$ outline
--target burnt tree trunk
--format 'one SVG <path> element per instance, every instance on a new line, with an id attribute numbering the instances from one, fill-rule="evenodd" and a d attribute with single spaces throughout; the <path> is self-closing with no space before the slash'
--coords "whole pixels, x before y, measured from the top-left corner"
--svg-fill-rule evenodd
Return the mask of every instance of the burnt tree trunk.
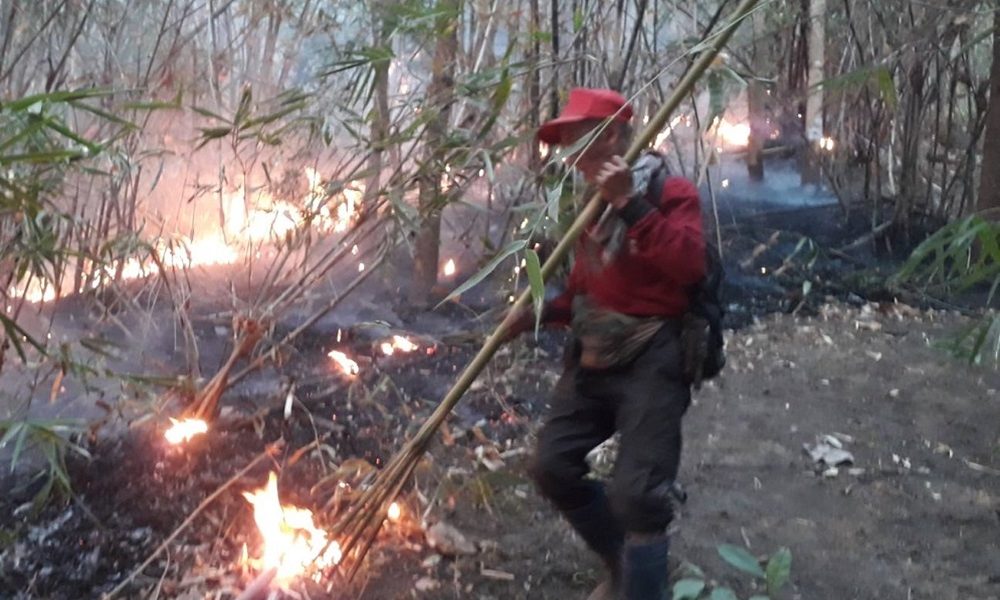
<path id="1" fill-rule="evenodd" d="M 446 173 L 447 150 L 445 146 L 454 90 L 454 71 L 458 43 L 457 30 L 459 23 L 461 0 L 439 0 L 437 4 L 436 39 L 431 78 L 424 110 L 434 111 L 426 124 L 424 159 L 419 180 L 418 203 L 421 221 L 414 248 L 414 268 L 409 293 L 409 300 L 413 306 L 426 306 L 431 300 L 431 294 L 437 282 L 441 223 L 441 211 L 445 203 L 442 192 L 442 180 Z"/>
<path id="2" fill-rule="evenodd" d="M 978 198 L 976 206 L 977 212 L 1000 209 L 1000 139 L 1000 2 L 998 2 L 994 12 L 993 55 L 990 79 L 990 89 L 989 106 L 987 114 L 984 146 Z M 994 219 L 1000 217 L 1000 210 L 989 215 Z"/>
<path id="3" fill-rule="evenodd" d="M 768 135 L 767 119 L 765 109 L 765 92 L 760 82 L 753 80 L 748 85 L 748 107 L 750 131 L 747 154 L 747 163 L 748 175 L 752 181 L 760 181 L 764 179 L 764 167 L 763 154 L 764 144 Z"/>

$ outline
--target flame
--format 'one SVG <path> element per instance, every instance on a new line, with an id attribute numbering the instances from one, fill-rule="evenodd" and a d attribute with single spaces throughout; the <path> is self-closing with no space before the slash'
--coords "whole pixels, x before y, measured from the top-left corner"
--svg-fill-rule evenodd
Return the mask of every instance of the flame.
<path id="1" fill-rule="evenodd" d="M 724 143 L 733 146 L 743 147 L 748 145 L 751 131 L 749 123 L 730 123 L 724 119 L 720 119 L 717 126 L 717 133 L 720 140 Z"/>
<path id="2" fill-rule="evenodd" d="M 397 502 L 392 502 L 388 508 L 387 513 L 387 518 L 392 522 L 397 522 L 400 520 L 402 512 L 400 506 Z"/>
<path id="3" fill-rule="evenodd" d="M 351 376 L 354 376 L 360 374 L 360 369 L 358 363 L 351 359 L 345 354 L 339 351 L 333 350 L 328 353 L 328 357 L 335 361 L 344 373 Z"/>
<path id="4" fill-rule="evenodd" d="M 153 246 L 165 268 L 187 269 L 203 266 L 236 264 L 243 256 L 248 256 L 255 246 L 280 241 L 295 232 L 310 228 L 326 233 L 330 232 L 343 233 L 357 220 L 365 188 L 361 183 L 351 183 L 335 196 L 329 195 L 317 170 L 307 167 L 304 174 L 308 183 L 308 192 L 296 203 L 275 198 L 266 190 L 250 190 L 244 182 L 234 191 L 223 193 L 220 198 L 223 225 L 216 231 L 192 237 L 184 237 L 171 243 L 162 241 Z M 48 302 L 56 299 L 58 289 L 74 292 L 97 288 L 119 274 L 123 280 L 142 279 L 157 273 L 158 269 L 153 260 L 146 258 L 131 258 L 123 261 L 117 260 L 88 269 L 87 286 L 80 290 L 66 290 L 65 286 L 32 279 L 28 284 L 11 286 L 7 295 L 35 304 Z"/>
<path id="5" fill-rule="evenodd" d="M 397 349 L 405 353 L 410 353 L 420 348 L 417 344 L 402 336 L 394 335 L 392 341 L 393 342 L 385 342 L 381 344 L 381 350 L 386 356 L 390 356 L 394 354 Z"/>
<path id="6" fill-rule="evenodd" d="M 170 417 L 172 425 L 165 433 L 165 437 L 168 443 L 175 445 L 188 441 L 197 435 L 206 433 L 208 430 L 208 426 L 206 422 L 200 419 L 184 419 L 179 421 Z"/>
<path id="7" fill-rule="evenodd" d="M 8 288 L 8 296 L 17 299 L 24 299 L 27 303 L 36 304 L 48 302 L 55 300 L 57 295 L 55 287 L 44 279 L 33 278 L 25 285 L 13 285 Z"/>
<path id="8" fill-rule="evenodd" d="M 821 138 L 819 145 L 821 149 L 830 152 L 834 151 L 835 145 L 835 141 L 830 137 L 825 136 Z"/>
<path id="9" fill-rule="evenodd" d="M 454 259 L 449 259 L 444 266 L 443 270 L 444 276 L 450 277 L 454 275 L 456 271 L 456 264 Z"/>
<path id="10" fill-rule="evenodd" d="M 327 533 L 314 525 L 312 511 L 294 506 L 281 504 L 279 499 L 276 474 L 271 471 L 266 486 L 254 492 L 244 492 L 243 496 L 253 507 L 255 521 L 263 542 L 263 555 L 258 559 L 247 559 L 247 565 L 260 570 L 277 568 L 276 581 L 281 585 L 285 585 L 315 567 L 317 571 L 315 577 L 319 577 L 322 570 L 336 565 L 343 559 L 339 543 L 335 541 L 328 543 Z"/>

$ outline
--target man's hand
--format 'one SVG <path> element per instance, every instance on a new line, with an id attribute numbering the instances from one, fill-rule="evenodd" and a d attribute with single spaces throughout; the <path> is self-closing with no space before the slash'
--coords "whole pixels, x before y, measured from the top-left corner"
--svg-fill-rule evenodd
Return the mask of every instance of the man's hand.
<path id="1" fill-rule="evenodd" d="M 520 335 L 520 334 L 533 328 L 535 323 L 534 311 L 529 307 L 520 310 L 516 313 L 510 327 L 504 333 L 501 339 L 502 343 L 507 343 Z"/>
<path id="2" fill-rule="evenodd" d="M 616 209 L 622 209 L 628 202 L 633 190 L 633 185 L 631 169 L 623 158 L 616 155 L 604 164 L 596 178 L 597 183 L 603 198 Z"/>

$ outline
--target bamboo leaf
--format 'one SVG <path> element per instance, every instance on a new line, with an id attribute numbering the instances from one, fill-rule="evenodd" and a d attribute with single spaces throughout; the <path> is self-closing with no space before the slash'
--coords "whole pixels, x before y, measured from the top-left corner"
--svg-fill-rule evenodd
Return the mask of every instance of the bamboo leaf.
<path id="1" fill-rule="evenodd" d="M 537 335 L 544 305 L 545 295 L 544 283 L 541 271 L 541 265 L 537 253 L 531 249 L 526 250 L 526 262 L 525 264 L 529 281 L 535 316 L 535 334 Z"/>
<path id="2" fill-rule="evenodd" d="M 459 286 L 443 301 L 438 306 L 444 303 L 443 302 L 457 299 L 464 293 L 479 283 L 488 276 L 506 259 L 510 256 L 524 249 L 527 245 L 527 240 L 517 240 L 510 243 L 506 246 L 483 268 Z"/>

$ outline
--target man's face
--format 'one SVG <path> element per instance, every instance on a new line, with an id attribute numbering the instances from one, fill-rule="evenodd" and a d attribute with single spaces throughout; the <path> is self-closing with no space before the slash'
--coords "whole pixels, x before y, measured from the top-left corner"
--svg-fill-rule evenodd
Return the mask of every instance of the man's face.
<path id="1" fill-rule="evenodd" d="M 620 129 L 613 123 L 602 129 L 590 144 L 563 159 L 569 165 L 575 164 L 576 168 L 580 170 L 587 182 L 593 184 L 597 175 L 604 164 L 614 156 L 621 153 Z M 562 145 L 566 147 L 574 146 L 581 140 L 591 137 L 594 132 L 600 130 L 603 121 L 586 121 L 577 123 L 571 123 L 563 126 L 561 137 Z"/>

